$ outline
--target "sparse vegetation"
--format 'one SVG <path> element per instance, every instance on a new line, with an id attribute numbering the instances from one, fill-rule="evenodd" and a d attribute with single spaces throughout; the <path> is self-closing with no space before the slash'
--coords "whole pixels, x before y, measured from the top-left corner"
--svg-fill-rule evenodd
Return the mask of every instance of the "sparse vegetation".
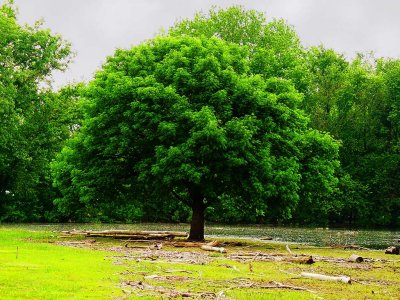
<path id="1" fill-rule="evenodd" d="M 155 242 L 149 241 L 128 243 L 106 238 L 90 238 L 89 243 L 83 238 L 76 237 L 59 239 L 56 232 L 18 230 L 2 227 L 0 246 L 1 251 L 0 264 L 2 271 L 0 277 L 0 291 L 3 299 L 63 299 L 72 297 L 78 299 L 144 299 L 181 298 L 185 295 L 193 298 L 222 299 L 277 299 L 314 299 L 319 297 L 325 299 L 396 299 L 400 291 L 400 257 L 396 255 L 385 255 L 383 250 L 365 250 L 312 247 L 306 245 L 290 244 L 290 254 L 283 243 L 264 241 L 224 239 L 219 241 L 221 246 L 225 247 L 227 253 L 206 252 L 198 248 L 177 248 L 170 242 L 163 242 L 162 249 L 151 247 Z M 322 281 L 301 277 L 300 272 L 308 272 L 334 276 L 344 275 L 351 277 L 352 283 L 348 284 L 340 282 Z M 304 254 L 313 257 L 315 264 L 299 264 L 287 258 Z M 350 262 L 349 258 L 354 252 L 363 257 L 365 262 L 360 263 Z"/>

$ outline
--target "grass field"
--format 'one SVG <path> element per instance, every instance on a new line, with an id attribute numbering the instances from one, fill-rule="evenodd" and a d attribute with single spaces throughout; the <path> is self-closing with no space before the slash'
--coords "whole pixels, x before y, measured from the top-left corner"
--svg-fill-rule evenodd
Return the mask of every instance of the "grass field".
<path id="1" fill-rule="evenodd" d="M 76 249 L 54 244 L 55 240 L 54 234 L 47 232 L 34 232 L 19 230 L 0 230 L 0 299 L 109 299 L 114 296 L 122 295 L 119 286 L 119 277 L 118 273 L 122 270 L 121 266 L 113 265 L 110 260 L 104 258 L 110 253 L 85 249 Z"/>
<path id="2" fill-rule="evenodd" d="M 285 244 L 257 241 L 237 241 L 225 239 L 227 253 L 207 252 L 197 248 L 176 248 L 170 243 L 163 243 L 162 249 L 156 250 L 153 242 L 125 243 L 121 241 L 98 238 L 87 242 L 82 238 L 58 238 L 58 233 L 10 228 L 0 228 L 0 299 L 160 299 L 177 298 L 234 299 L 400 299 L 400 257 L 396 255 L 386 255 L 383 251 L 373 250 L 351 250 L 323 248 L 292 244 L 290 248 L 299 258 L 303 254 L 314 256 L 315 264 L 309 265 L 296 263 L 286 249 Z M 352 284 L 329 281 L 321 281 L 300 277 L 301 271 L 334 276 L 344 275 L 352 277 Z M 361 263 L 352 263 L 347 260 L 353 252 L 367 259 Z"/>

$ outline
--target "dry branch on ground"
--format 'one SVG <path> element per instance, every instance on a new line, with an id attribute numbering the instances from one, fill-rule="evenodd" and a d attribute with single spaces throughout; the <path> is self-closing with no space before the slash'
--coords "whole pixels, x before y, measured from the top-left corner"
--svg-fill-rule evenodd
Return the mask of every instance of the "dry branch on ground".
<path id="1" fill-rule="evenodd" d="M 304 277 L 313 279 L 320 280 L 334 281 L 346 283 L 351 283 L 351 278 L 347 276 L 329 276 L 321 274 L 310 273 L 306 272 L 302 272 L 300 275 Z"/>

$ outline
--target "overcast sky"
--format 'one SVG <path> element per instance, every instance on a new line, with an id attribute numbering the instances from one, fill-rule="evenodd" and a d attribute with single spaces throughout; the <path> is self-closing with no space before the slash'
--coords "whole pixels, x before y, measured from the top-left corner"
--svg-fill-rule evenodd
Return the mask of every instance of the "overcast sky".
<path id="1" fill-rule="evenodd" d="M 357 52 L 375 51 L 376 56 L 400 58 L 400 1 L 396 0 L 261 0 L 254 1 L 246 0 L 212 0 L 57 0 L 14 0 L 19 8 L 19 22 L 31 24 L 38 19 L 43 18 L 46 26 L 71 42 L 76 55 L 74 61 L 65 73 L 55 75 L 55 86 L 59 87 L 65 83 L 90 79 L 108 55 L 112 55 L 116 48 L 128 48 L 152 37 L 163 28 L 167 29 L 177 20 L 193 16 L 196 11 L 208 11 L 211 6 L 224 7 L 232 5 L 242 5 L 246 8 L 265 12 L 268 18 L 283 18 L 294 26 L 304 45 L 308 46 L 321 44 L 351 57 Z"/>

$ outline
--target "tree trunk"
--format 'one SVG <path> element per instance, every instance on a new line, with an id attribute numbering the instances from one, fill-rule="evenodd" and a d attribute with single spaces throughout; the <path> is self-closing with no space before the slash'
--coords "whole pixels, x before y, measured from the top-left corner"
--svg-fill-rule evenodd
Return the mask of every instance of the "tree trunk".
<path id="1" fill-rule="evenodd" d="M 205 208 L 206 208 L 203 201 L 203 196 L 200 192 L 196 191 L 191 191 L 190 194 L 192 202 L 192 218 L 190 232 L 188 240 L 193 241 L 204 241 L 204 216 Z"/>

